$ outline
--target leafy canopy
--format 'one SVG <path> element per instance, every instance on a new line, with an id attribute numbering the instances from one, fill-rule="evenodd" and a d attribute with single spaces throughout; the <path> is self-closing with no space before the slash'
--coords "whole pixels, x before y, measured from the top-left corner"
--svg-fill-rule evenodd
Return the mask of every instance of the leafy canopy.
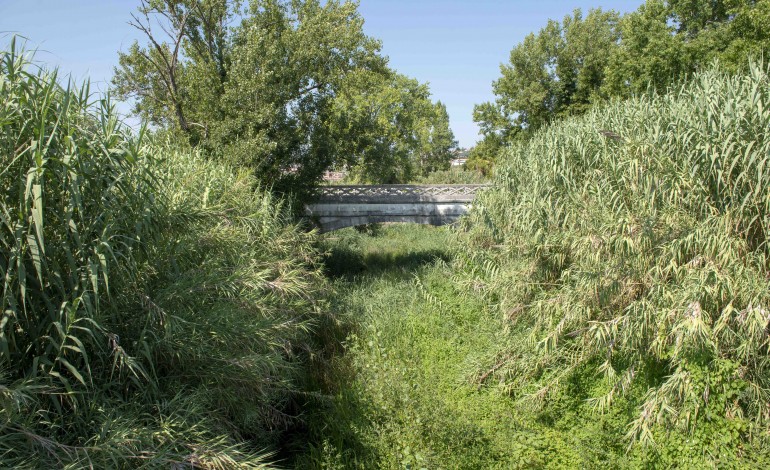
<path id="1" fill-rule="evenodd" d="M 256 177 L 280 190 L 298 190 L 314 184 L 328 168 L 352 166 L 356 175 L 368 180 L 399 181 L 448 162 L 454 140 L 444 111 L 430 101 L 428 88 L 389 69 L 386 58 L 380 54 L 380 42 L 363 33 L 363 21 L 354 2 L 307 0 L 258 0 L 244 4 L 224 0 L 171 0 L 146 2 L 132 23 L 146 34 L 149 43 L 144 48 L 137 43 L 120 56 L 120 65 L 115 71 L 114 83 L 120 98 L 135 98 L 135 112 L 150 122 L 204 148 L 208 154 L 254 170 Z M 155 37 L 158 26 L 165 36 L 164 42 Z"/>
<path id="2" fill-rule="evenodd" d="M 620 16 L 615 11 L 591 10 L 584 19 L 580 10 L 575 10 L 572 16 L 566 16 L 561 23 L 552 20 L 537 34 L 529 34 L 523 42 L 511 51 L 509 63 L 501 66 L 502 77 L 493 83 L 493 90 L 498 99 L 493 103 L 485 103 L 476 107 L 474 116 L 485 134 L 494 132 L 510 138 L 521 132 L 532 132 L 557 117 L 581 113 L 588 109 L 603 82 L 607 51 L 616 45 L 618 37 L 616 26 Z"/>

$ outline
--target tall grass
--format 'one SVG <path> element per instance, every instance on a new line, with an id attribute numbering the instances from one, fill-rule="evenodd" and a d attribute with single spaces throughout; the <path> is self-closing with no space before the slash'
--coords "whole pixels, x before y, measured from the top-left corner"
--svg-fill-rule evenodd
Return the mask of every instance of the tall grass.
<path id="1" fill-rule="evenodd" d="M 770 79 L 762 66 L 753 65 L 745 75 L 729 76 L 715 69 L 702 72 L 689 84 L 664 95 L 651 95 L 613 104 L 539 132 L 530 142 L 511 147 L 496 179 L 495 188 L 475 203 L 469 226 L 474 249 L 465 259 L 467 286 L 498 305 L 516 339 L 500 355 L 509 359 L 493 373 L 519 402 L 540 411 L 580 373 L 596 374 L 597 382 L 589 386 L 590 403 L 598 414 L 608 411 L 618 399 L 638 397 L 637 417 L 627 423 L 628 442 L 685 448 L 665 455 L 678 465 L 704 458 L 721 466 L 759 458 L 770 420 L 770 360 L 768 356 L 770 219 Z"/>
<path id="2" fill-rule="evenodd" d="M 205 160 L 198 154 L 130 135 L 119 122 L 108 100 L 91 94 L 88 86 L 60 85 L 60 76 L 32 63 L 32 55 L 14 42 L 0 56 L 0 263 L 3 282 L 0 333 L 0 460 L 4 466 L 23 468 L 112 468 L 132 467 L 266 468 L 270 449 L 298 419 L 303 392 L 298 388 L 311 348 L 310 333 L 321 310 L 315 299 L 325 284 L 315 263 L 314 236 L 293 225 L 283 202 L 253 188 L 251 176 Z"/>

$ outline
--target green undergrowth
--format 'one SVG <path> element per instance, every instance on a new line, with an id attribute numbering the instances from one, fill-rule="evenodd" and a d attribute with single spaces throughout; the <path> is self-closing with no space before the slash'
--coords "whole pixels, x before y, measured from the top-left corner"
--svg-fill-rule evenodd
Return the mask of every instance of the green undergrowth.
<path id="1" fill-rule="evenodd" d="M 328 398 L 309 419 L 310 452 L 297 459 L 296 468 L 573 468 L 580 465 L 620 467 L 625 460 L 624 423 L 633 407 L 629 405 L 597 419 L 587 411 L 584 386 L 593 378 L 575 377 L 573 387 L 555 400 L 556 408 L 546 413 L 526 413 L 500 388 L 487 386 L 492 379 L 498 350 L 513 339 L 494 307 L 456 282 L 457 274 L 453 259 L 461 248 L 451 229 L 404 225 L 380 227 L 375 232 L 359 233 L 350 228 L 326 235 L 327 269 L 333 280 L 335 294 L 331 309 L 344 313 L 342 320 L 348 325 L 343 345 L 324 381 Z"/>

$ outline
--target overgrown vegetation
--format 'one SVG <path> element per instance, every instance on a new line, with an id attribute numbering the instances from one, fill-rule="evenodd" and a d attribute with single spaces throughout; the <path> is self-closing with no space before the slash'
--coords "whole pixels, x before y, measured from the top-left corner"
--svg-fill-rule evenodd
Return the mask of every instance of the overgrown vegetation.
<path id="1" fill-rule="evenodd" d="M 135 112 L 158 127 L 152 135 L 131 135 L 117 119 L 109 102 L 31 63 L 31 55 L 12 44 L 0 58 L 0 268 L 3 280 L 0 332 L 0 456 L 3 465 L 18 468 L 264 468 L 277 459 L 300 468 L 770 467 L 770 289 L 770 138 L 770 77 L 763 65 L 742 66 L 767 43 L 769 1 L 650 1 L 627 17 L 596 10 L 554 22 L 516 48 L 496 87 L 498 102 L 477 109 L 486 135 L 468 172 L 445 169 L 454 143 L 444 105 L 431 102 L 427 87 L 388 68 L 377 41 L 365 36 L 355 2 L 147 0 L 134 21 L 149 41 L 123 55 L 114 81 L 120 95 L 137 98 Z M 372 225 L 318 237 L 292 219 L 289 200 L 276 199 L 274 190 L 305 193 L 326 170 L 346 168 L 354 181 L 471 183 L 483 181 L 500 157 L 493 188 L 477 199 L 461 231 L 414 226 Z M 714 57 L 725 65 L 695 73 Z M 152 25 L 162 25 L 168 41 L 160 41 Z"/>
<path id="2" fill-rule="evenodd" d="M 414 227 L 387 227 L 370 235 L 346 231 L 328 238 L 332 255 L 327 264 L 344 276 L 334 281 L 340 297 L 335 308 L 348 312 L 353 329 L 327 383 L 336 400 L 311 420 L 313 448 L 297 467 L 346 468 L 525 468 L 538 467 L 561 468 L 766 468 L 770 462 L 768 398 L 768 212 L 770 201 L 764 183 L 768 179 L 770 79 L 762 67 L 754 65 L 749 74 L 734 77 L 715 69 L 697 74 L 693 82 L 665 95 L 650 94 L 601 108 L 541 130 L 532 139 L 511 148 L 491 190 L 476 200 L 464 234 Z"/>
<path id="3" fill-rule="evenodd" d="M 313 235 L 293 226 L 282 202 L 254 188 L 251 174 L 203 160 L 196 152 L 182 151 L 126 134 L 106 100 L 91 96 L 88 86 L 59 86 L 57 74 L 30 64 L 30 55 L 13 44 L 0 55 L 0 186 L 5 188 L 0 201 L 0 268 L 3 280 L 0 332 L 0 417 L 0 458 L 5 466 L 16 468 L 155 468 L 165 466 L 208 468 L 263 468 L 282 433 L 297 420 L 296 403 L 312 343 L 311 331 L 321 313 L 316 299 L 325 284 L 317 265 Z"/>
<path id="4" fill-rule="evenodd" d="M 562 407 L 551 414 L 540 414 L 518 407 L 502 387 L 486 386 L 495 379 L 500 347 L 512 339 L 495 305 L 465 287 L 453 259 L 464 249 L 450 229 L 392 225 L 367 235 L 348 229 L 331 234 L 325 241 L 329 254 L 326 261 L 336 294 L 332 307 L 345 313 L 340 317 L 350 330 L 344 342 L 344 355 L 339 354 L 326 371 L 323 389 L 334 397 L 310 417 L 310 452 L 300 455 L 295 468 L 529 468 L 624 467 L 643 464 L 645 460 L 626 455 L 623 424 L 633 413 L 633 407 L 616 407 L 604 416 L 592 414 L 577 380 L 575 386 L 561 396 Z"/>
<path id="5" fill-rule="evenodd" d="M 416 180 L 415 183 L 420 184 L 481 184 L 490 182 L 491 178 L 482 172 L 469 169 L 453 167 L 447 170 L 439 170 L 428 174 Z"/>
<path id="6" fill-rule="evenodd" d="M 492 313 L 482 303 L 461 296 L 452 284 L 452 270 L 448 264 L 452 256 L 452 232 L 448 229 L 411 225 L 387 225 L 375 233 L 363 234 L 349 228 L 326 236 L 325 244 L 329 253 L 326 261 L 336 294 L 331 307 L 344 313 L 342 318 L 352 328 L 345 341 L 345 354 L 337 357 L 326 385 L 334 400 L 311 417 L 311 453 L 301 456 L 295 468 L 486 468 L 490 463 L 501 462 L 500 455 L 510 443 L 506 419 L 509 399 L 501 395 L 478 394 L 466 373 L 469 366 L 493 348 L 502 331 Z"/>
<path id="7" fill-rule="evenodd" d="M 715 69 L 697 74 L 691 83 L 666 95 L 651 94 L 596 109 L 584 117 L 563 121 L 534 135 L 529 142 L 512 147 L 497 175 L 495 189 L 476 203 L 469 223 L 471 247 L 465 261 L 467 286 L 495 307 L 512 332 L 512 340 L 502 349 L 488 384 L 499 383 L 520 404 L 547 416 L 561 413 L 565 394 L 583 396 L 598 416 L 635 402 L 634 418 L 623 423 L 626 444 L 635 452 L 649 448 L 649 462 L 661 465 L 767 466 L 770 393 L 768 264 L 770 198 L 768 193 L 770 146 L 770 81 L 764 68 L 755 64 L 746 75 L 730 76 Z"/>

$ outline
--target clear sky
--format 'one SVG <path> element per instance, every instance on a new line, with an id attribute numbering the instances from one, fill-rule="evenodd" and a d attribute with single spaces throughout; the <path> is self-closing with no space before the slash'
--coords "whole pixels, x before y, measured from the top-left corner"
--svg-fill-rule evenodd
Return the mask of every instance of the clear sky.
<path id="1" fill-rule="evenodd" d="M 365 32 L 383 41 L 383 51 L 390 59 L 391 66 L 400 72 L 430 84 L 433 97 L 445 103 L 449 112 L 452 128 L 461 146 L 470 147 L 478 140 L 478 130 L 472 120 L 472 108 L 476 104 L 493 99 L 491 84 L 500 74 L 499 65 L 507 61 L 510 50 L 528 34 L 542 28 L 549 18 L 560 19 L 577 7 L 586 11 L 591 8 L 613 9 L 622 13 L 635 10 L 643 0 L 361 0 L 360 11 L 365 20 Z M 139 0 L 0 0 L 0 46 L 5 47 L 13 31 L 30 39 L 29 45 L 38 49 L 37 59 L 60 68 L 77 79 L 90 78 L 97 89 L 105 90 L 117 60 L 117 51 L 126 49 L 140 35 L 127 23 Z"/>

